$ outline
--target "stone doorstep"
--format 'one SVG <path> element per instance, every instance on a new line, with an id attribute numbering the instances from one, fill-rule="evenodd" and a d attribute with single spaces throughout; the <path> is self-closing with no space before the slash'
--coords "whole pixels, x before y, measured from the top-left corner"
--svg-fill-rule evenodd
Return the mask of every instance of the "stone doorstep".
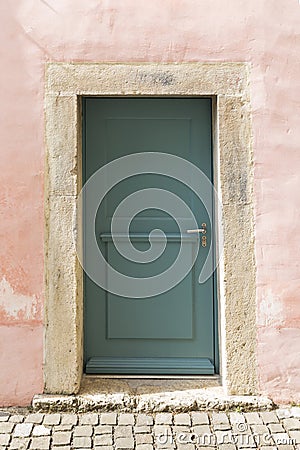
<path id="1" fill-rule="evenodd" d="M 266 411 L 274 409 L 276 406 L 271 399 L 261 396 L 228 396 L 218 393 L 218 395 L 209 395 L 207 391 L 203 390 L 194 390 L 192 391 L 163 392 L 152 394 L 144 394 L 138 395 L 119 392 L 114 393 L 66 395 L 39 394 L 34 396 L 32 406 L 35 411 L 52 412 L 65 412 L 69 411 L 78 413 L 90 411 L 146 412 L 150 412 L 154 413 L 159 412 L 169 411 L 174 413 L 192 411 L 205 411 L 209 410 L 222 411 L 234 411 L 238 410 L 243 411 Z"/>

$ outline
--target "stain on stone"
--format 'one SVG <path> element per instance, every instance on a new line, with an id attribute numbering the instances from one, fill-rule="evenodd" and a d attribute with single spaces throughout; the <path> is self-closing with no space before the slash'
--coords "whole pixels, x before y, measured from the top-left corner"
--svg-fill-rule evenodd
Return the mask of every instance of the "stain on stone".
<path id="1" fill-rule="evenodd" d="M 144 83 L 148 83 L 157 85 L 168 86 L 174 83 L 175 81 L 174 76 L 171 72 L 167 71 L 157 71 L 159 72 L 145 73 L 139 73 L 138 75 L 139 81 L 143 82 Z"/>

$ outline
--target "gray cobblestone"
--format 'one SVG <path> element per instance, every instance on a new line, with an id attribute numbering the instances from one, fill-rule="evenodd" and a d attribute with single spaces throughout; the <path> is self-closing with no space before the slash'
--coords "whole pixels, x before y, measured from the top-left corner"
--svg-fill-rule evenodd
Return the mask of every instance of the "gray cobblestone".
<path id="1" fill-rule="evenodd" d="M 300 408 L 299 406 L 297 407 L 292 407 L 290 411 L 292 416 L 296 418 L 300 418 Z"/>
<path id="2" fill-rule="evenodd" d="M 280 423 L 270 423 L 268 426 L 269 429 L 271 433 L 277 433 L 284 432 L 284 429 L 282 424 Z"/>
<path id="3" fill-rule="evenodd" d="M 113 444 L 112 439 L 112 435 L 106 434 L 102 434 L 104 435 L 96 435 L 94 439 L 94 445 L 103 446 L 110 446 Z"/>
<path id="4" fill-rule="evenodd" d="M 68 425 L 66 424 L 73 425 L 77 425 L 78 421 L 78 416 L 75 414 L 63 414 L 61 418 L 61 425 Z"/>
<path id="5" fill-rule="evenodd" d="M 227 424 L 225 423 L 216 423 L 218 424 L 213 424 L 213 429 L 216 431 L 223 431 L 230 430 L 231 426 L 228 422 Z"/>
<path id="6" fill-rule="evenodd" d="M 53 444 L 56 445 L 67 445 L 71 443 L 71 432 L 58 432 L 54 434 L 53 439 Z"/>
<path id="7" fill-rule="evenodd" d="M 300 428 L 300 421 L 298 419 L 294 418 L 288 418 L 283 420 L 283 426 L 288 430 L 299 430 Z"/>
<path id="8" fill-rule="evenodd" d="M 61 419 L 61 415 L 59 414 L 46 414 L 44 417 L 43 425 L 57 425 L 59 424 Z"/>
<path id="9" fill-rule="evenodd" d="M 232 438 L 232 433 L 229 431 L 217 431 L 214 433 L 216 437 L 216 441 L 218 445 L 223 444 L 227 444 L 231 442 Z"/>
<path id="10" fill-rule="evenodd" d="M 15 425 L 14 423 L 5 422 L 1 422 L 0 425 L 0 434 L 5 433 L 11 433 Z"/>
<path id="11" fill-rule="evenodd" d="M 4 446 L 8 445 L 8 444 L 10 440 L 10 436 L 11 438 L 10 434 L 0 434 L 0 446 Z"/>
<path id="12" fill-rule="evenodd" d="M 154 414 L 115 412 L 75 414 L 59 414 L 25 413 L 8 415 L 4 410 L 0 415 L 6 419 L 0 422 L 0 447 L 7 450 L 81 450 L 87 449 L 100 450 L 151 450 L 155 449 L 178 450 L 237 450 L 258 448 L 262 450 L 300 450 L 300 420 L 296 416 L 298 409 L 281 408 L 280 410 L 245 413 L 231 412 L 210 412 L 172 413 L 168 412 Z M 271 437 L 265 442 L 258 441 L 258 437 L 266 434 Z M 182 441 L 179 437 L 184 432 L 186 440 Z M 238 440 L 234 446 L 231 436 Z M 204 443 L 203 436 L 209 436 Z M 8 420 L 13 416 L 13 421 Z M 162 435 L 163 439 L 158 438 Z"/>
<path id="13" fill-rule="evenodd" d="M 178 444 L 178 447 L 177 445 L 178 450 L 193 450 L 195 449 L 195 445 L 190 443 L 186 444 Z"/>
<path id="14" fill-rule="evenodd" d="M 77 449 L 86 448 L 92 448 L 92 442 L 90 437 L 85 436 L 81 436 L 79 437 L 77 436 L 73 438 L 73 447 Z"/>
<path id="15" fill-rule="evenodd" d="M 137 444 L 136 446 L 136 450 L 153 450 L 153 445 L 149 444 Z"/>
<path id="16" fill-rule="evenodd" d="M 44 418 L 44 414 L 36 413 L 32 413 L 34 414 L 29 414 L 25 419 L 25 423 L 27 423 L 40 424 L 42 423 Z"/>
<path id="17" fill-rule="evenodd" d="M 215 427 L 215 425 L 224 424 L 229 424 L 229 420 L 227 414 L 225 413 L 212 413 L 212 422 Z"/>
<path id="18" fill-rule="evenodd" d="M 192 424 L 194 425 L 198 425 L 209 424 L 209 418 L 207 413 L 201 412 L 192 412 L 191 414 Z"/>
<path id="19" fill-rule="evenodd" d="M 235 412 L 231 412 L 229 415 L 230 423 L 232 424 L 236 424 L 245 423 L 246 421 L 245 416 L 241 413 Z"/>
<path id="20" fill-rule="evenodd" d="M 294 440 L 296 444 L 300 444 L 300 430 L 293 430 L 289 432 L 290 437 Z"/>
<path id="21" fill-rule="evenodd" d="M 176 414 L 174 417 L 174 424 L 177 425 L 185 425 L 190 426 L 191 424 L 191 418 L 189 414 L 187 413 L 182 413 L 180 414 Z"/>
<path id="22" fill-rule="evenodd" d="M 30 436 L 33 426 L 33 424 L 29 423 L 18 423 L 15 428 L 14 431 L 14 437 L 26 437 Z"/>
<path id="23" fill-rule="evenodd" d="M 30 438 L 12 438 L 12 439 L 9 445 L 9 449 L 12 450 L 27 450 L 27 449 L 29 445 Z"/>
<path id="24" fill-rule="evenodd" d="M 220 444 L 218 447 L 219 450 L 235 450 L 236 448 L 234 444 L 230 443 L 226 444 Z"/>
<path id="25" fill-rule="evenodd" d="M 285 433 L 276 433 L 272 434 L 272 437 L 276 446 L 280 445 L 281 444 L 288 444 L 289 442 L 289 436 L 288 434 L 284 432 Z"/>
<path id="26" fill-rule="evenodd" d="M 74 429 L 74 436 L 86 437 L 90 437 L 92 435 L 93 431 L 93 429 L 91 425 L 83 425 L 79 426 L 76 426 Z"/>
<path id="27" fill-rule="evenodd" d="M 116 425 L 117 421 L 117 414 L 115 413 L 102 413 L 100 416 L 100 424 L 109 425 Z"/>
<path id="28" fill-rule="evenodd" d="M 164 424 L 162 425 L 167 425 L 172 424 L 172 413 L 159 413 L 156 415 L 155 422 L 158 425 Z"/>
<path id="29" fill-rule="evenodd" d="M 143 414 L 139 414 L 137 415 L 136 424 L 138 426 L 149 426 L 153 425 L 153 417 L 149 415 Z"/>
<path id="30" fill-rule="evenodd" d="M 23 422 L 25 417 L 22 415 L 13 415 L 9 417 L 9 422 L 17 423 L 21 423 Z"/>
<path id="31" fill-rule="evenodd" d="M 290 409 L 286 408 L 287 409 L 283 408 L 280 408 L 276 410 L 276 413 L 279 419 L 287 418 L 291 417 L 291 413 Z"/>
<path id="32" fill-rule="evenodd" d="M 120 413 L 118 419 L 118 424 L 121 425 L 134 425 L 135 420 L 134 415 L 135 414 L 125 413 Z"/>
<path id="33" fill-rule="evenodd" d="M 94 433 L 97 434 L 108 434 L 112 433 L 112 426 L 108 425 L 99 425 L 95 427 L 94 428 Z"/>
<path id="34" fill-rule="evenodd" d="M 99 417 L 98 414 L 84 414 L 80 416 L 79 420 L 79 424 L 82 425 L 98 425 L 99 421 Z"/>
<path id="35" fill-rule="evenodd" d="M 136 435 L 135 440 L 137 445 L 140 444 L 152 444 L 153 442 L 153 438 L 152 434 L 148 434 L 148 433 L 146 434 L 140 434 Z"/>
<path id="36" fill-rule="evenodd" d="M 248 412 L 250 413 L 245 413 L 245 417 L 248 424 L 249 423 L 251 425 L 256 425 L 254 424 L 260 425 L 258 424 L 263 424 L 263 423 L 262 419 L 257 412 Z"/>
<path id="37" fill-rule="evenodd" d="M 126 437 L 127 438 L 121 438 L 121 437 L 116 439 L 116 444 L 115 442 L 116 449 L 133 449 L 134 447 L 134 440 L 135 439 Z"/>
<path id="38" fill-rule="evenodd" d="M 121 437 L 132 437 L 132 426 L 125 426 L 119 425 L 121 426 L 116 426 L 114 432 L 116 438 Z"/>
<path id="39" fill-rule="evenodd" d="M 154 435 L 169 434 L 171 435 L 172 433 L 171 426 L 169 425 L 155 425 L 153 428 Z"/>
<path id="40" fill-rule="evenodd" d="M 33 439 L 32 437 L 31 443 L 29 448 L 33 450 L 48 450 L 50 447 L 50 437 L 34 437 Z"/>
<path id="41" fill-rule="evenodd" d="M 51 434 L 51 428 L 43 425 L 35 425 L 33 429 L 32 434 L 34 436 L 46 436 Z"/>
<path id="42" fill-rule="evenodd" d="M 263 411 L 265 412 L 261 412 L 260 415 L 262 419 L 265 424 L 276 423 L 280 422 L 279 421 L 278 417 L 275 412 L 270 411 Z"/>
<path id="43" fill-rule="evenodd" d="M 251 431 L 255 434 L 261 435 L 270 433 L 269 432 L 269 430 L 267 426 L 265 425 L 251 425 Z"/>
<path id="44" fill-rule="evenodd" d="M 211 432 L 209 425 L 198 425 L 193 427 L 193 432 L 198 436 L 202 436 L 204 434 L 210 434 Z"/>

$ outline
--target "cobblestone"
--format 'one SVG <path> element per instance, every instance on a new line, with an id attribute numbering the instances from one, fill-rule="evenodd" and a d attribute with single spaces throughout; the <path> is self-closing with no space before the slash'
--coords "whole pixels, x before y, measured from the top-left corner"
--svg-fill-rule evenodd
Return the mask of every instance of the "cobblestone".
<path id="1" fill-rule="evenodd" d="M 29 444 L 30 438 L 12 438 L 9 448 L 12 450 L 23 450 L 28 448 Z"/>
<path id="2" fill-rule="evenodd" d="M 115 413 L 102 413 L 100 417 L 100 424 L 109 425 L 116 425 L 117 421 L 117 414 Z"/>
<path id="3" fill-rule="evenodd" d="M 134 415 L 135 414 L 124 413 L 120 413 L 118 419 L 118 424 L 121 425 L 134 425 L 135 420 Z"/>
<path id="4" fill-rule="evenodd" d="M 29 423 L 18 423 L 15 428 L 14 431 L 14 437 L 26 437 L 30 436 L 33 426 L 33 424 Z"/>
<path id="5" fill-rule="evenodd" d="M 139 426 L 149 426 L 153 425 L 153 417 L 149 415 L 143 414 L 138 414 L 136 420 L 136 425 Z"/>
<path id="6" fill-rule="evenodd" d="M 288 430 L 299 430 L 300 428 L 300 421 L 298 419 L 292 418 L 288 418 L 283 420 L 283 426 Z"/>
<path id="7" fill-rule="evenodd" d="M 117 438 L 116 441 L 116 445 L 115 443 L 116 449 L 134 449 L 134 440 L 135 439 L 126 437 L 127 438 Z"/>
<path id="8" fill-rule="evenodd" d="M 44 417 L 43 425 L 57 425 L 59 424 L 61 419 L 61 415 L 59 414 L 46 414 Z"/>
<path id="9" fill-rule="evenodd" d="M 43 425 L 38 425 L 34 426 L 32 434 L 34 435 L 32 436 L 45 436 L 50 435 L 51 432 L 51 428 Z"/>
<path id="10" fill-rule="evenodd" d="M 172 413 L 158 413 L 156 416 L 155 423 L 158 425 L 167 425 L 172 423 Z"/>
<path id="11" fill-rule="evenodd" d="M 266 412 L 261 412 L 260 415 L 262 419 L 265 424 L 276 423 L 280 422 L 275 412 L 270 411 L 264 411 Z"/>
<path id="12" fill-rule="evenodd" d="M 284 429 L 282 424 L 280 423 L 272 423 L 268 425 L 268 427 L 271 433 L 277 433 L 284 432 Z"/>
<path id="13" fill-rule="evenodd" d="M 90 437 L 82 436 L 78 437 L 74 437 L 73 442 L 73 447 L 77 449 L 84 448 L 91 448 L 92 442 Z"/>
<path id="14" fill-rule="evenodd" d="M 59 433 L 55 433 L 53 437 L 53 445 L 66 445 L 71 443 L 71 432 L 57 432 Z"/>
<path id="15" fill-rule="evenodd" d="M 197 411 L 186 413 L 159 412 L 155 414 L 115 412 L 66 414 L 49 413 L 43 414 L 30 412 L 19 414 L 15 412 L 11 414 L 0 410 L 0 442 L 0 450 L 88 450 L 151 450 L 158 449 L 172 450 L 244 450 L 257 448 L 261 450 L 300 450 L 300 424 L 297 407 L 276 410 L 246 413 L 238 412 L 211 412 Z"/>
<path id="16" fill-rule="evenodd" d="M 112 433 L 113 427 L 109 425 L 99 425 L 95 427 L 94 428 L 94 433 L 97 434 L 108 434 Z"/>
<path id="17" fill-rule="evenodd" d="M 33 450 L 46 450 L 50 448 L 50 437 L 33 437 L 31 441 L 30 446 L 29 448 Z"/>
<path id="18" fill-rule="evenodd" d="M 22 415 L 12 415 L 9 419 L 10 422 L 17 423 L 22 423 L 24 420 L 24 416 Z"/>
<path id="19" fill-rule="evenodd" d="M 10 440 L 10 435 L 8 434 L 1 434 L 0 437 L 0 446 L 4 446 L 8 445 L 8 444 Z"/>
<path id="20" fill-rule="evenodd" d="M 76 426 L 74 430 L 74 436 L 86 436 L 88 437 L 92 435 L 93 433 L 93 429 L 91 425 L 84 425 L 80 426 Z"/>
<path id="21" fill-rule="evenodd" d="M 177 425 L 185 425 L 190 426 L 191 424 L 191 418 L 189 414 L 185 413 L 179 413 L 181 414 L 176 414 L 174 417 L 174 424 Z"/>
<path id="22" fill-rule="evenodd" d="M 83 414 L 79 419 L 79 423 L 82 425 L 98 425 L 99 421 L 99 417 L 98 414 Z"/>
<path id="23" fill-rule="evenodd" d="M 209 418 L 207 413 L 201 412 L 192 412 L 191 414 L 192 424 L 195 425 L 209 424 Z"/>
<path id="24" fill-rule="evenodd" d="M 254 425 L 255 424 L 263 424 L 263 422 L 261 418 L 257 412 L 248 412 L 250 413 L 245 413 L 246 421 L 250 424 Z"/>
<path id="25" fill-rule="evenodd" d="M 11 433 L 15 425 L 13 424 L 15 423 L 1 422 L 0 425 L 0 434 L 5 433 Z"/>
<path id="26" fill-rule="evenodd" d="M 44 414 L 36 413 L 32 413 L 34 414 L 29 414 L 25 419 L 25 423 L 41 424 L 42 423 L 44 418 Z"/>
<path id="27" fill-rule="evenodd" d="M 106 434 L 102 435 L 96 435 L 94 439 L 94 444 L 100 446 L 111 446 L 113 442 L 112 441 L 112 435 Z"/>

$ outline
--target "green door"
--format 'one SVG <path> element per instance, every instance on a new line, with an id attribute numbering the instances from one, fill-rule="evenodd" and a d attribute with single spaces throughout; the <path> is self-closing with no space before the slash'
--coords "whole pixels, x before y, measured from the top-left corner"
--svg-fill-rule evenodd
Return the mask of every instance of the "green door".
<path id="1" fill-rule="evenodd" d="M 84 277 L 84 340 L 86 373 L 113 374 L 213 374 L 218 372 L 216 344 L 216 300 L 214 292 L 213 254 L 210 250 L 213 234 L 213 190 L 205 180 L 212 180 L 212 151 L 211 98 L 85 98 L 83 104 L 83 183 L 93 180 L 95 192 L 83 195 L 84 207 L 84 267 L 90 267 Z M 94 252 L 95 242 L 108 265 L 127 278 L 118 284 L 109 270 L 98 263 Z M 199 275 L 205 264 L 212 272 L 205 282 L 199 283 Z M 190 187 L 189 182 L 205 193 L 205 204 Z M 95 216 L 92 205 L 98 194 L 103 197 Z M 195 165 L 205 175 L 197 177 L 185 162 Z M 96 240 L 93 244 L 87 236 L 87 229 L 91 229 L 91 220 Z M 103 171 L 107 163 L 111 163 L 111 171 Z M 185 275 L 181 273 L 185 265 L 190 268 Z M 98 275 L 105 282 L 105 286 L 97 281 Z M 179 160 L 183 163 L 176 169 Z M 177 176 L 170 173 L 177 170 Z M 103 185 L 107 192 L 103 195 Z M 190 232 L 199 228 L 199 232 Z"/>

